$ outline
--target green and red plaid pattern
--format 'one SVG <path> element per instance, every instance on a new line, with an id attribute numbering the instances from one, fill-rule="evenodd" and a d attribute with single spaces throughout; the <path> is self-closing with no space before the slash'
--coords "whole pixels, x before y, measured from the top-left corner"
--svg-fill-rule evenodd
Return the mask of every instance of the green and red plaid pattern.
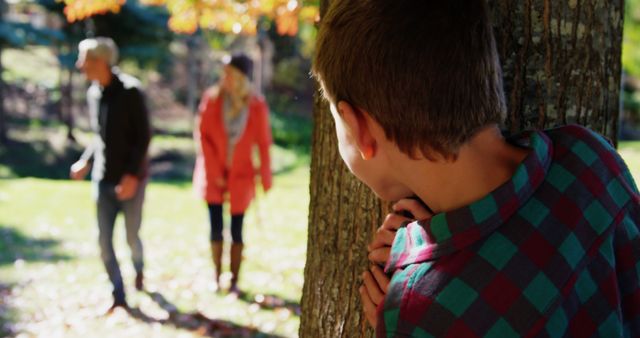
<path id="1" fill-rule="evenodd" d="M 511 179 L 482 200 L 457 210 L 436 215 L 429 221 L 412 223 L 398 231 L 386 267 L 386 273 L 394 273 L 384 302 L 379 309 L 377 337 L 640 337 L 640 196 L 626 165 L 609 143 L 596 134 L 580 126 L 567 126 L 547 131 L 525 133 L 512 141 L 533 149 Z"/>

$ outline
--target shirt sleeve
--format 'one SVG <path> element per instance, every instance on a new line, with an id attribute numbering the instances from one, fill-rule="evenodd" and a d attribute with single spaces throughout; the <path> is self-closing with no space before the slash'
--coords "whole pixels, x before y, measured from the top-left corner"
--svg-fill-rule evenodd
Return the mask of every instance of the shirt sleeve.
<path id="1" fill-rule="evenodd" d="M 213 99 L 210 91 L 206 91 L 203 96 L 199 105 L 199 112 L 200 120 L 198 129 L 198 133 L 200 144 L 200 149 L 202 153 L 205 166 L 205 174 L 208 182 L 213 182 L 218 178 L 223 177 L 223 162 L 220 158 L 220 154 L 218 153 L 213 134 L 211 119 L 212 109 L 210 104 Z"/>
<path id="2" fill-rule="evenodd" d="M 125 171 L 129 174 L 139 177 L 144 176 L 144 163 L 146 159 L 147 152 L 151 137 L 151 130 L 147 108 L 144 99 L 143 94 L 137 88 L 133 88 L 128 91 L 127 107 L 130 107 L 129 112 L 133 131 L 130 156 L 128 164 Z"/>
<path id="3" fill-rule="evenodd" d="M 429 237 L 423 225 L 418 222 L 409 223 L 400 228 L 396 231 L 396 236 L 392 245 L 390 255 L 385 267 L 385 272 L 391 274 L 396 270 L 407 266 L 425 258 L 430 255 L 432 246 L 430 244 Z"/>
<path id="4" fill-rule="evenodd" d="M 637 196 L 634 203 L 632 200 L 631 210 L 626 216 L 615 231 L 614 243 L 616 271 L 618 283 L 622 314 L 624 335 L 626 337 L 640 337 L 640 222 L 640 205 Z"/>
<path id="5" fill-rule="evenodd" d="M 95 152 L 96 146 L 97 141 L 98 143 L 98 136 L 94 135 L 89 143 L 83 152 L 80 158 L 82 160 L 88 161 L 92 160 L 93 157 Z"/>
<path id="6" fill-rule="evenodd" d="M 263 102 L 261 102 L 260 107 L 260 115 L 259 113 L 260 120 L 257 140 L 260 157 L 260 171 L 263 188 L 267 191 L 272 185 L 272 178 L 270 154 L 270 147 L 272 143 L 272 137 L 271 128 L 269 120 L 269 113 L 267 105 Z"/>

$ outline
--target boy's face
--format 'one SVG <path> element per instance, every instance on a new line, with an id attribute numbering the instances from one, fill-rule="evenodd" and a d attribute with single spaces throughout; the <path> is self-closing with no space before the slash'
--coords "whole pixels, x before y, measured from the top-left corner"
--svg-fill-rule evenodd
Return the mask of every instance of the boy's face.
<path id="1" fill-rule="evenodd" d="M 339 110 L 332 102 L 330 108 L 335 124 L 338 142 L 339 152 L 343 160 L 351 172 L 360 180 L 373 190 L 375 194 L 383 200 L 394 201 L 413 195 L 413 192 L 409 189 L 396 178 L 397 171 L 393 167 L 393 157 L 400 155 L 394 152 L 399 151 L 393 142 L 387 140 L 381 127 L 372 119 L 368 119 L 369 128 L 353 125 L 358 124 L 357 120 L 348 115 L 355 114 L 350 105 L 341 102 Z M 370 145 L 367 140 L 371 140 L 373 144 L 373 152 L 366 148 Z"/>

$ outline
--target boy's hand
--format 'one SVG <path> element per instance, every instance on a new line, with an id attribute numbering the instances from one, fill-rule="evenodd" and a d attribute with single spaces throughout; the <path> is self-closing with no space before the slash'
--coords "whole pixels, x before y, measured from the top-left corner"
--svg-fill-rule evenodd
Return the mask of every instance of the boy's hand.
<path id="1" fill-rule="evenodd" d="M 411 222 L 417 220 L 425 220 L 431 218 L 432 214 L 418 201 L 414 199 L 402 199 L 392 206 L 394 212 L 387 215 L 381 227 L 379 227 L 372 242 L 368 247 L 369 254 L 368 258 L 374 263 L 382 265 L 386 264 L 389 257 L 390 251 L 398 229 L 406 222 Z M 415 218 L 409 218 L 400 214 L 404 212 L 408 212 Z"/>
<path id="2" fill-rule="evenodd" d="M 364 313 L 370 325 L 375 328 L 377 323 L 377 308 L 383 301 L 388 289 L 389 281 L 389 277 L 387 277 L 381 268 L 377 266 L 373 266 L 369 271 L 364 272 L 363 277 L 363 284 L 359 289 Z"/>

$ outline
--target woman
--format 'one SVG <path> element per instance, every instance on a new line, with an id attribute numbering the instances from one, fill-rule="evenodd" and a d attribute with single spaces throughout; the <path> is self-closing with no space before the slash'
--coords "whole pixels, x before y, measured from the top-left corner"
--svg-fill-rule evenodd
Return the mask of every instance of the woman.
<path id="1" fill-rule="evenodd" d="M 224 68 L 219 90 L 209 90 L 204 93 L 199 109 L 200 121 L 196 134 L 200 142 L 200 150 L 194 172 L 194 186 L 207 203 L 210 217 L 211 231 L 210 237 L 213 262 L 215 267 L 215 282 L 219 283 L 223 245 L 222 230 L 223 226 L 222 205 L 227 199 L 230 203 L 232 243 L 230 249 L 230 268 L 232 275 L 229 292 L 239 293 L 237 285 L 242 258 L 243 243 L 242 234 L 243 218 L 246 210 L 254 196 L 256 171 L 251 160 L 254 146 L 258 146 L 260 157 L 260 173 L 262 185 L 265 192 L 269 190 L 272 184 L 269 149 L 271 142 L 271 133 L 268 115 L 268 108 L 263 98 L 252 91 L 250 76 L 253 66 L 252 61 L 244 54 L 233 55 Z"/>

